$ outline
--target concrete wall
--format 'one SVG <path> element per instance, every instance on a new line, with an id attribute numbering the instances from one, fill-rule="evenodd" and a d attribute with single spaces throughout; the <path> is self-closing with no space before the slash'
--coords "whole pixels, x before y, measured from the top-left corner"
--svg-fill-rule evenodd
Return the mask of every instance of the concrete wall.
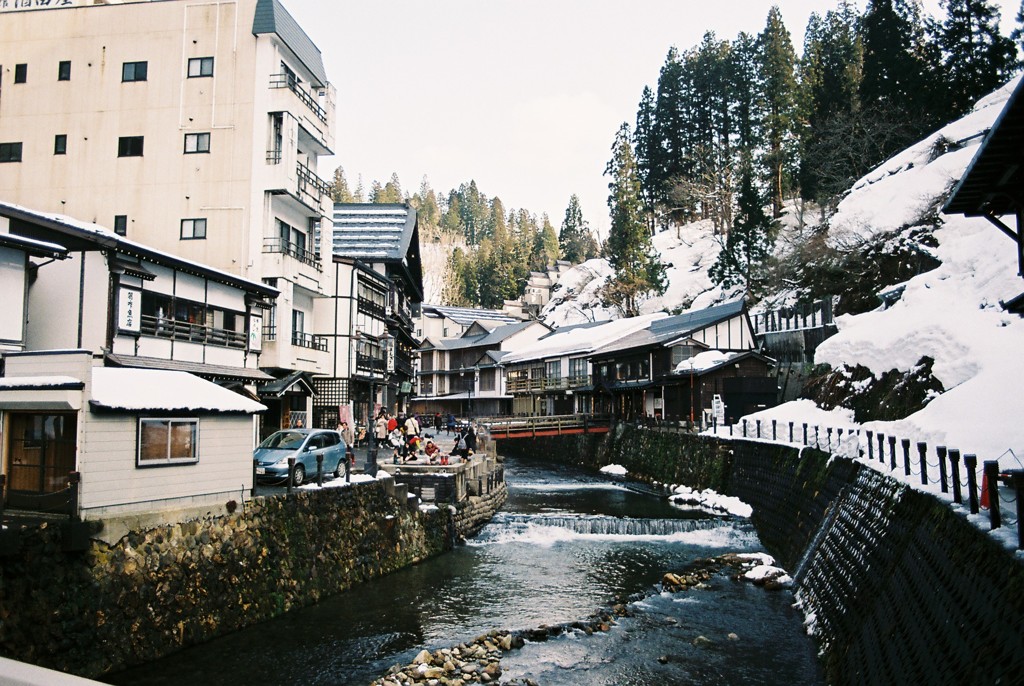
<path id="1" fill-rule="evenodd" d="M 1017 683 L 1024 670 L 1024 564 L 942 500 L 911 489 L 865 465 L 812 450 L 747 441 L 724 441 L 619 426 L 602 441 L 588 435 L 502 441 L 502 454 L 527 454 L 594 467 L 615 463 L 655 481 L 711 488 L 741 498 L 753 507 L 752 520 L 765 547 L 794 575 L 805 614 L 815 617 L 813 624 L 829 684 L 905 684 Z"/>

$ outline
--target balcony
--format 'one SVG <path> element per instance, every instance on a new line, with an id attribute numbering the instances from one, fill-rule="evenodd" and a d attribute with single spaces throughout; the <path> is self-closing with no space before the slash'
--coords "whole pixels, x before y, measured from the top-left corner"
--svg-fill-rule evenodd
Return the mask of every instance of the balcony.
<path id="1" fill-rule="evenodd" d="M 301 162 L 297 163 L 297 183 L 298 191 L 300 196 L 305 195 L 311 200 L 315 206 L 319 206 L 324 198 L 330 195 L 331 191 L 330 185 L 318 176 L 308 167 Z"/>
<path id="2" fill-rule="evenodd" d="M 384 360 L 373 356 L 362 353 L 356 353 L 356 367 L 358 371 L 362 372 L 383 374 L 386 369 Z"/>
<path id="3" fill-rule="evenodd" d="M 292 333 L 292 345 L 303 348 L 321 351 L 328 351 L 328 346 L 327 337 L 297 331 Z"/>
<path id="4" fill-rule="evenodd" d="M 140 331 L 142 335 L 154 336 L 179 341 L 186 341 L 195 343 L 242 349 L 246 347 L 247 339 L 246 333 L 212 327 L 148 315 L 140 315 Z"/>
<path id="5" fill-rule="evenodd" d="M 386 314 L 386 307 L 382 304 L 362 296 L 357 296 L 357 307 L 359 312 L 369 314 L 377 317 L 381 319 L 385 318 Z"/>
<path id="6" fill-rule="evenodd" d="M 264 239 L 263 253 L 278 253 L 288 255 L 298 260 L 304 264 L 314 267 L 317 271 L 321 271 L 321 262 L 315 253 L 308 250 L 303 246 L 293 243 L 281 237 L 269 237 Z"/>
<path id="7" fill-rule="evenodd" d="M 270 76 L 269 87 L 273 89 L 282 88 L 287 88 L 292 91 L 307 108 L 325 125 L 328 123 L 327 114 L 326 110 L 315 100 L 311 93 L 300 87 L 296 77 L 286 73 L 274 74 Z"/>
<path id="8" fill-rule="evenodd" d="M 582 387 L 590 385 L 590 376 L 559 377 L 519 378 L 507 378 L 506 387 L 508 392 L 517 392 L 522 393 L 533 392 L 554 391 Z"/>

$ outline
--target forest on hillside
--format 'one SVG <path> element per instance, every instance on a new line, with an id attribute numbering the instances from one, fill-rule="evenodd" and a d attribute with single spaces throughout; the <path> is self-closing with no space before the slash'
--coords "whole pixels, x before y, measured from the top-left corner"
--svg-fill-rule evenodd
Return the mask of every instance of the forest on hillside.
<path id="1" fill-rule="evenodd" d="M 799 54 L 777 6 L 769 9 L 762 32 L 724 39 L 708 31 L 699 44 L 686 49 L 670 48 L 654 86 L 643 89 L 634 121 L 624 122 L 615 134 L 608 165 L 610 229 L 606 244 L 599 246 L 582 217 L 577 196 L 571 196 L 560 228 L 525 209 L 506 209 L 497 196 L 487 197 L 472 180 L 445 194 L 433 191 L 425 177 L 416 193 L 404 193 L 396 174 L 385 184 L 374 181 L 367 192 L 360 183 L 352 191 L 340 166 L 333 177 L 335 202 L 407 202 L 417 209 L 424 241 L 442 235 L 459 239 L 448 260 L 443 299 L 447 304 L 500 307 L 503 300 L 521 297 L 528 273 L 561 259 L 576 263 L 601 254 L 616 272 L 601 296 L 624 315 L 636 314 L 644 297 L 665 292 L 665 268 L 650 243 L 655 232 L 695 221 L 708 222 L 722 249 L 709 275 L 721 287 L 742 290 L 752 301 L 815 269 L 834 260 L 813 237 L 784 265 L 772 253 L 785 204 L 815 209 L 820 231 L 853 182 L 893 154 L 967 112 L 976 100 L 1010 80 L 1021 68 L 1020 50 L 1024 42 L 1024 0 L 1015 16 L 1012 35 L 1001 34 L 999 10 L 988 0 L 942 0 L 943 16 L 926 16 L 917 0 L 868 0 L 862 13 L 853 2 L 841 0 L 833 10 L 811 14 Z"/>

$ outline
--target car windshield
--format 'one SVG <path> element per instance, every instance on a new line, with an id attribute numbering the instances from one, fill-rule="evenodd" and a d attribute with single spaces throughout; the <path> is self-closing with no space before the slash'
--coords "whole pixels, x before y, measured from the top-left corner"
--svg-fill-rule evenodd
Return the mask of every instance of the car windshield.
<path id="1" fill-rule="evenodd" d="M 261 448 L 285 450 L 295 450 L 300 448 L 306 436 L 305 434 L 293 431 L 281 431 L 272 435 L 262 442 L 259 447 Z"/>

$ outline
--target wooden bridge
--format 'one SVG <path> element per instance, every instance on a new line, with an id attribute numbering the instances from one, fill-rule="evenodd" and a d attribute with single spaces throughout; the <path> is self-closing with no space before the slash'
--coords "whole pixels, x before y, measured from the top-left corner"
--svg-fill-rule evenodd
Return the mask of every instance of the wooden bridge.
<path id="1" fill-rule="evenodd" d="M 611 425 L 611 417 L 607 415 L 554 415 L 550 416 L 539 416 L 496 418 L 479 418 L 477 423 L 486 427 L 492 439 L 500 439 L 531 438 L 541 436 L 553 436 L 592 433 L 608 433 Z"/>

